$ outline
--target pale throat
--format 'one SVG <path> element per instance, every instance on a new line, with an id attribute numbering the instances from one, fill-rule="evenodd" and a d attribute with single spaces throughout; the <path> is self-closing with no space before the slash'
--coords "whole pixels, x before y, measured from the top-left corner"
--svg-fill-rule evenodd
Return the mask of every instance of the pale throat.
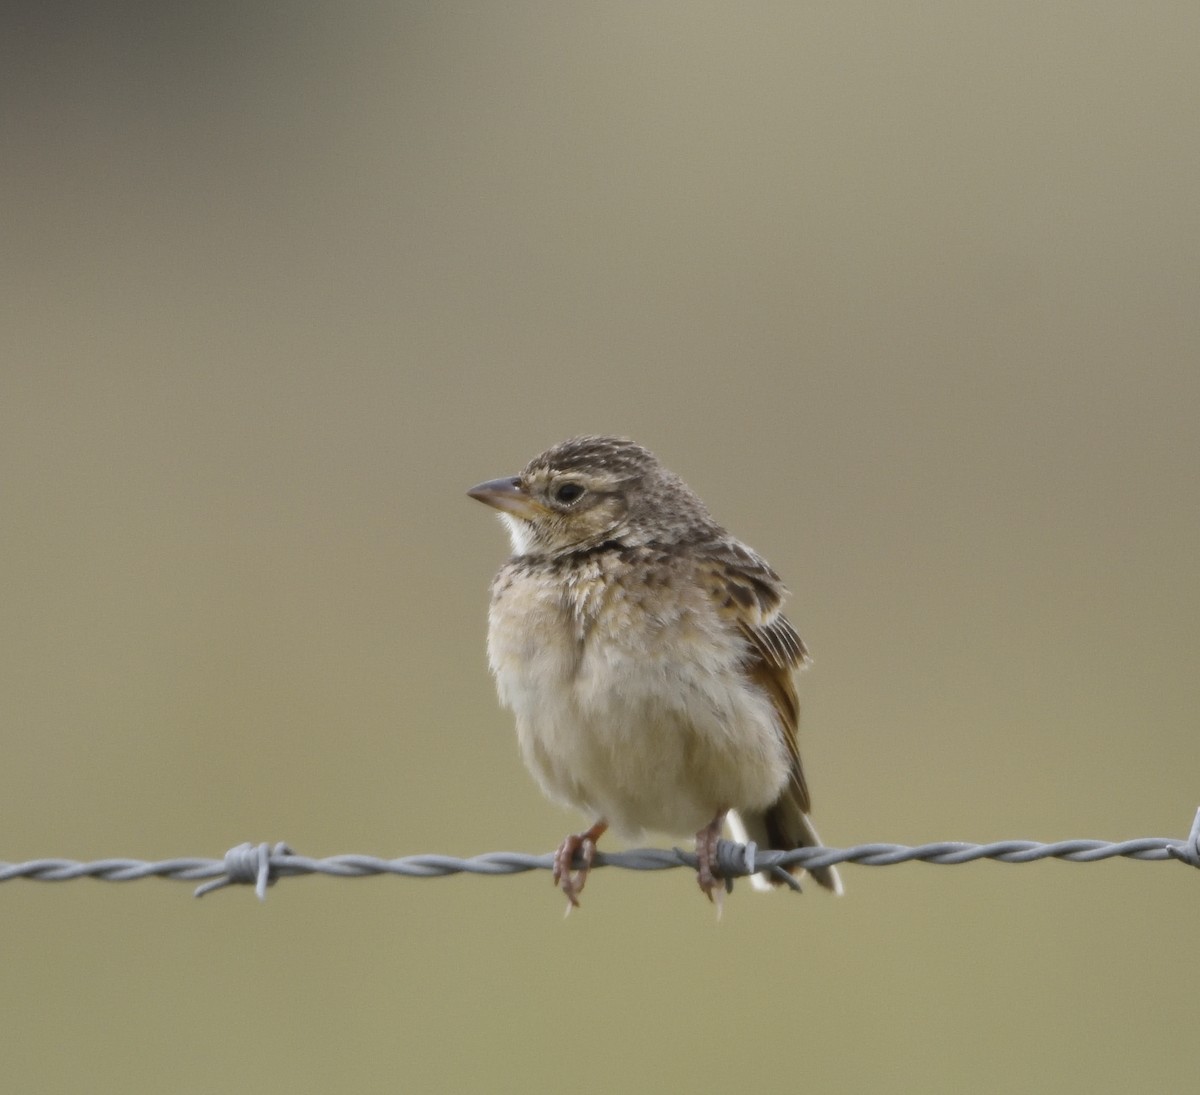
<path id="1" fill-rule="evenodd" d="M 513 554 L 522 555 L 529 554 L 533 544 L 528 522 L 509 513 L 502 512 L 498 515 L 506 527 L 510 538 Z"/>

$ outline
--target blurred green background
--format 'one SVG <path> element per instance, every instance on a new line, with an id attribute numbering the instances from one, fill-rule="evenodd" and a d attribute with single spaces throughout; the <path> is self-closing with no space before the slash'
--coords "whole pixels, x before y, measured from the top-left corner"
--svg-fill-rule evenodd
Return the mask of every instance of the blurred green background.
<path id="1" fill-rule="evenodd" d="M 0 344 L 2 858 L 215 855 L 244 840 L 286 840 L 304 854 L 546 851 L 579 821 L 543 801 L 518 760 L 510 719 L 495 703 L 484 652 L 487 584 L 508 548 L 496 521 L 462 492 L 572 433 L 613 431 L 641 440 L 690 481 L 722 521 L 770 558 L 795 591 L 790 612 L 817 659 L 806 679 L 803 741 L 818 822 L 828 843 L 1185 835 L 1198 804 L 1200 553 L 1200 7 L 1186 4 L 7 4 L 0 39 L 3 225 Z M 194 901 L 177 882 L 2 886 L 6 1090 L 28 1092 L 624 1091 L 1177 1092 L 1196 1090 L 1194 953 L 1200 876 L 1177 864 L 846 868 L 847 896 L 734 893 L 719 924 L 687 874 L 599 873 L 569 921 L 547 877 L 286 882 L 261 906 L 246 889 Z"/>

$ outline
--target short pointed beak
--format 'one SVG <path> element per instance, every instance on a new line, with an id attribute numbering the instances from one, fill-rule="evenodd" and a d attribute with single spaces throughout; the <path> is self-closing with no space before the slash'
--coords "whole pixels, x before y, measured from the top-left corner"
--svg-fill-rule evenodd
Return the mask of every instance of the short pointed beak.
<path id="1" fill-rule="evenodd" d="M 471 497 L 499 510 L 527 520 L 532 519 L 545 512 L 543 507 L 529 496 L 522 487 L 518 478 L 512 477 L 487 481 L 472 488 L 466 493 Z"/>

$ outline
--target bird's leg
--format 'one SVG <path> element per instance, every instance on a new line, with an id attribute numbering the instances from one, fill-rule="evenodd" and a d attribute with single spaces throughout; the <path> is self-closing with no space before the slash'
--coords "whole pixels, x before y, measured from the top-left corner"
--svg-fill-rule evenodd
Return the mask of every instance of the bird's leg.
<path id="1" fill-rule="evenodd" d="M 601 819 L 584 832 L 567 836 L 560 845 L 554 856 L 553 879 L 555 885 L 560 887 L 567 897 L 571 907 L 579 907 L 578 895 L 582 892 L 596 853 L 596 843 L 608 827 L 607 821 Z M 576 853 L 580 854 L 582 865 L 578 871 L 572 872 L 572 867 Z"/>
<path id="2" fill-rule="evenodd" d="M 697 832 L 696 839 L 697 873 L 699 886 L 710 901 L 714 901 L 714 891 L 718 891 L 723 884 L 714 873 L 716 859 L 717 845 L 720 838 L 726 811 L 721 809 L 709 824 Z"/>

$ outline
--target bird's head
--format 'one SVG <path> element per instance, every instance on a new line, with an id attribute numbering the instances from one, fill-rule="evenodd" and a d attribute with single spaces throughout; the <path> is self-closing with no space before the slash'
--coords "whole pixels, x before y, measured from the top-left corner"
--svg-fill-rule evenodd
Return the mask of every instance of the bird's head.
<path id="1" fill-rule="evenodd" d="M 689 526 L 709 520 L 701 502 L 679 478 L 666 470 L 650 450 L 624 438 L 586 436 L 569 439 L 534 457 L 518 476 L 484 482 L 468 491 L 468 495 L 497 509 L 508 527 L 515 554 L 555 555 L 582 550 L 613 540 L 625 546 L 673 540 Z"/>

